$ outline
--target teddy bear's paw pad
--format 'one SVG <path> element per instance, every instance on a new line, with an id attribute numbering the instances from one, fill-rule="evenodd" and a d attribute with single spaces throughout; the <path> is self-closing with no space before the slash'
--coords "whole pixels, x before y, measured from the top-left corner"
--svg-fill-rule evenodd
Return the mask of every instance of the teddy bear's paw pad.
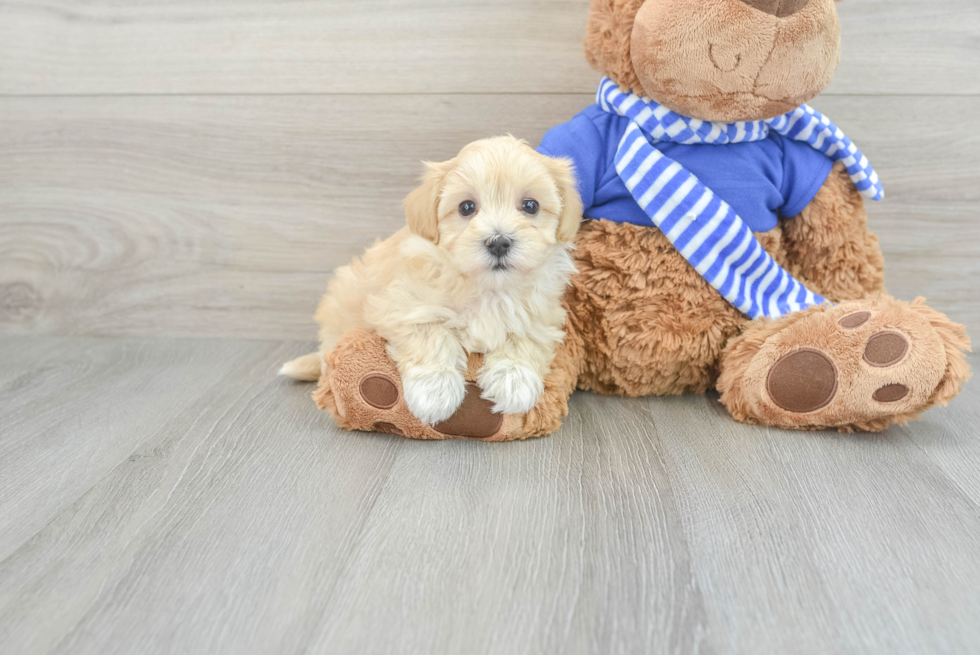
<path id="1" fill-rule="evenodd" d="M 492 411 L 493 403 L 481 397 L 481 390 L 479 386 L 473 383 L 467 383 L 465 397 L 462 404 L 452 417 L 445 421 L 432 426 L 436 431 L 449 437 L 475 439 L 487 439 L 496 435 L 500 430 L 504 421 L 504 415 Z"/>
<path id="2" fill-rule="evenodd" d="M 864 351 L 864 360 L 873 367 L 886 368 L 896 365 L 902 361 L 909 350 L 909 342 L 901 333 L 889 331 L 876 334 L 870 338 Z"/>
<path id="3" fill-rule="evenodd" d="M 890 403 L 897 402 L 904 399 L 910 393 L 910 389 L 904 385 L 900 384 L 890 384 L 882 387 L 873 394 L 873 399 L 881 403 Z"/>
<path id="4" fill-rule="evenodd" d="M 841 319 L 838 323 L 840 327 L 847 330 L 856 329 L 866 324 L 870 320 L 872 315 L 870 311 L 860 311 L 848 315 Z"/>
<path id="5" fill-rule="evenodd" d="M 831 360 L 821 352 L 811 349 L 803 349 L 784 355 L 770 370 L 767 381 L 768 392 L 774 403 L 781 408 L 789 412 L 802 414 L 816 411 L 830 404 L 838 390 L 838 378 L 836 368 Z"/>
<path id="6" fill-rule="evenodd" d="M 365 377 L 359 385 L 359 392 L 362 399 L 369 405 L 377 409 L 387 410 L 392 408 L 398 403 L 399 395 L 397 386 L 391 378 L 382 374 L 372 374 Z"/>
<path id="7" fill-rule="evenodd" d="M 772 401 L 780 408 L 790 413 L 803 414 L 815 412 L 828 406 L 834 399 L 839 389 L 837 369 L 831 358 L 816 349 L 804 348 L 782 356 L 770 370 L 767 379 L 767 391 Z M 900 365 L 910 352 L 910 343 L 904 335 L 893 331 L 883 331 L 870 336 L 863 350 L 863 361 L 874 368 L 887 368 Z M 882 404 L 896 403 L 908 397 L 911 391 L 908 386 L 898 383 L 889 383 L 875 390 L 871 399 Z M 856 329 L 866 324 L 872 317 L 871 312 L 859 312 L 843 318 L 838 324 L 845 329 Z"/>
<path id="8" fill-rule="evenodd" d="M 813 311 L 793 321 L 769 339 L 758 352 L 740 382 L 748 407 L 747 414 L 759 422 L 784 427 L 833 427 L 863 429 L 882 429 L 892 422 L 913 416 L 928 408 L 945 371 L 947 356 L 943 342 L 928 320 L 908 304 L 885 298 L 878 300 L 857 301 Z"/>

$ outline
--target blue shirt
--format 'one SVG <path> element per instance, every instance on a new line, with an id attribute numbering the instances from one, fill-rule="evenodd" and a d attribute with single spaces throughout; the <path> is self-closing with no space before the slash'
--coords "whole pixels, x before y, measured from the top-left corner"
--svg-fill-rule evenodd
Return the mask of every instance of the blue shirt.
<path id="1" fill-rule="evenodd" d="M 791 218 L 799 214 L 813 199 L 826 180 L 832 168 L 831 160 L 805 143 L 785 138 L 771 131 L 767 138 L 759 141 L 724 145 L 687 145 L 665 142 L 652 145 L 695 175 L 720 198 L 728 203 L 754 232 L 765 232 L 775 227 L 779 217 Z M 593 104 L 568 122 L 552 129 L 545 136 L 538 150 L 547 156 L 568 158 L 573 161 L 587 218 L 651 225 L 651 221 L 631 195 L 615 169 L 614 160 L 618 146 L 629 123 L 628 118 L 606 112 Z"/>

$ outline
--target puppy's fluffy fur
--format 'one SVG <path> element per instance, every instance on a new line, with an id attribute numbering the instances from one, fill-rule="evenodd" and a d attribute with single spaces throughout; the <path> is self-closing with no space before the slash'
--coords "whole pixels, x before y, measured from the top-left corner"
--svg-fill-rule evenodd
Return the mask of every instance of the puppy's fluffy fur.
<path id="1" fill-rule="evenodd" d="M 281 373 L 299 379 L 318 379 L 324 355 L 350 327 L 371 328 L 388 341 L 388 353 L 399 369 L 408 407 L 421 421 L 432 424 L 448 419 L 464 401 L 467 352 L 486 354 L 477 382 L 498 413 L 525 413 L 534 407 L 544 389 L 543 381 L 564 333 L 565 314 L 560 300 L 575 268 L 569 253 L 583 213 L 570 163 L 539 155 L 524 142 L 507 136 L 470 143 L 451 161 L 429 164 L 421 185 L 405 199 L 407 227 L 367 250 L 362 258 L 337 270 L 315 315 L 320 328 L 321 351 L 285 364 Z M 508 238 L 512 245 L 503 255 L 490 249 L 496 239 Z"/>

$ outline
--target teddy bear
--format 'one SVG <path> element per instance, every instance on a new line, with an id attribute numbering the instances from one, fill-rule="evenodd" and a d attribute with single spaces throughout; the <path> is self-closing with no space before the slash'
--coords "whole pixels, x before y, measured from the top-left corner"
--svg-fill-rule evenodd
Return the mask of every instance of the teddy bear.
<path id="1" fill-rule="evenodd" d="M 878 432 L 955 398 L 970 374 L 965 355 L 971 345 L 964 328 L 919 300 L 904 302 L 885 295 L 883 255 L 867 224 L 864 196 L 880 198 L 882 188 L 866 157 L 830 121 L 804 104 L 829 85 L 840 57 L 840 32 L 835 0 L 592 0 L 584 48 L 589 64 L 604 76 L 596 104 L 546 134 L 539 150 L 546 154 L 573 160 L 585 211 L 574 254 L 577 270 L 566 295 L 566 338 L 556 355 L 538 405 L 526 415 L 494 415 L 475 382 L 482 358 L 469 355 L 467 397 L 453 418 L 438 425 L 424 425 L 406 409 L 398 373 L 378 335 L 353 329 L 326 355 L 314 399 L 341 427 L 425 439 L 459 438 L 501 441 L 548 435 L 559 429 L 574 389 L 629 396 L 720 392 L 720 400 L 736 421 L 789 429 Z"/>

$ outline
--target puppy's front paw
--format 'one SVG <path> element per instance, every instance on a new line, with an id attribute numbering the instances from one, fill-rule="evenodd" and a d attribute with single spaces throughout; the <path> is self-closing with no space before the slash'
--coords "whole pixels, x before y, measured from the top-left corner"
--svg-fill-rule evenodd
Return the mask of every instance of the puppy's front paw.
<path id="1" fill-rule="evenodd" d="M 494 403 L 493 412 L 509 414 L 521 414 L 529 412 L 536 405 L 544 390 L 544 380 L 532 369 L 512 361 L 502 360 L 487 365 L 480 371 L 478 382 L 483 392 L 482 397 Z"/>
<path id="2" fill-rule="evenodd" d="M 410 371 L 405 373 L 402 380 L 406 404 L 413 415 L 425 424 L 432 425 L 448 420 L 462 404 L 466 393 L 466 383 L 462 374 L 455 370 L 441 371 L 425 370 L 427 371 Z"/>

